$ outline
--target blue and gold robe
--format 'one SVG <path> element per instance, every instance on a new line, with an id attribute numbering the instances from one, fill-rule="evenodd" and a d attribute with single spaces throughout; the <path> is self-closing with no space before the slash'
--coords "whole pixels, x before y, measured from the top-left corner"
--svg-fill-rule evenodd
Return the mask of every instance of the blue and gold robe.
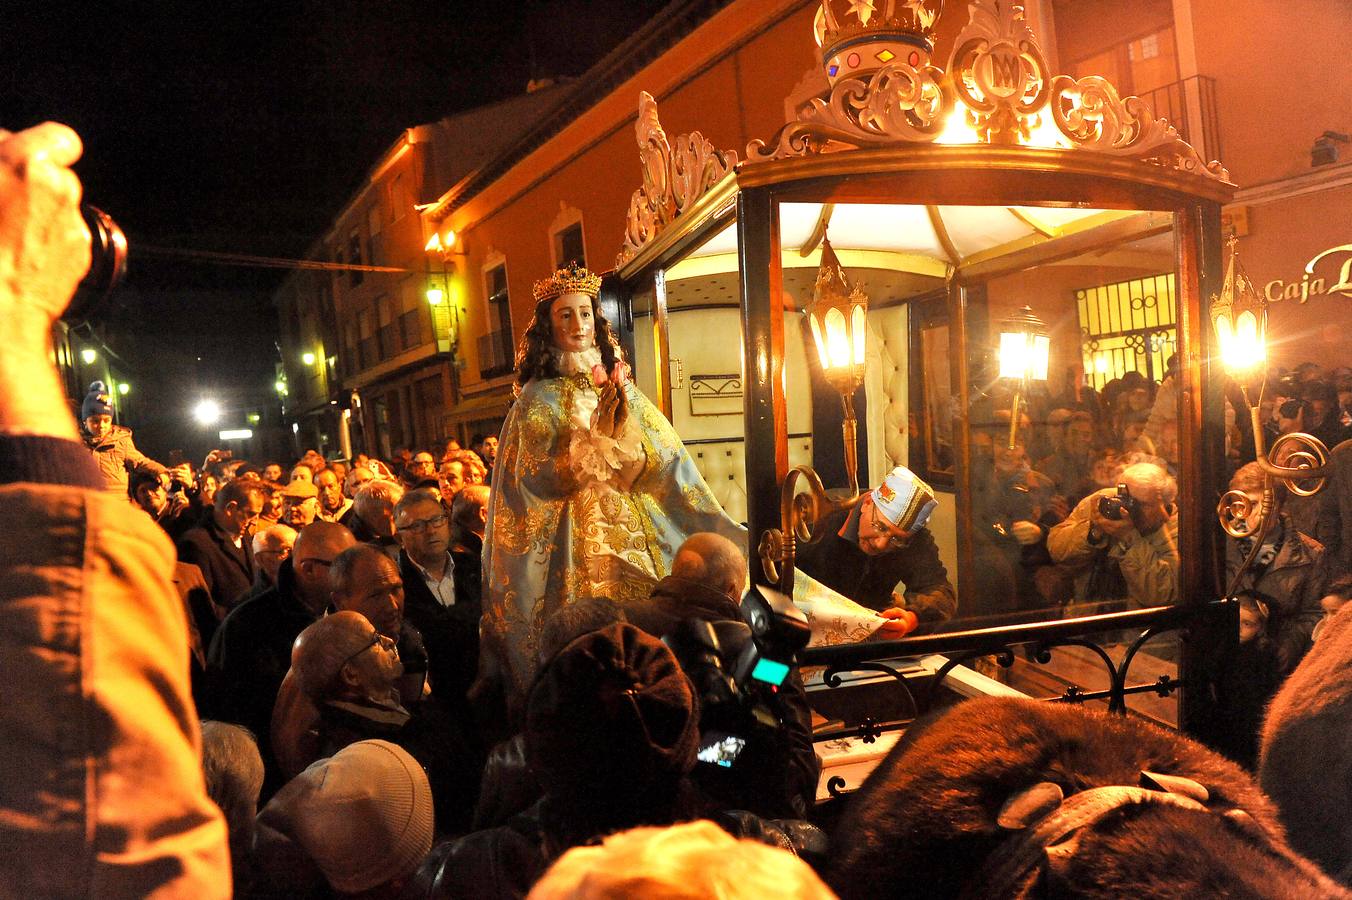
<path id="1" fill-rule="evenodd" d="M 524 692 L 531 684 L 542 626 L 554 612 L 583 597 L 604 596 L 623 604 L 647 597 L 656 582 L 667 575 L 678 547 L 695 532 L 715 532 L 746 548 L 747 532 L 724 513 L 669 421 L 633 383 L 626 384 L 630 437 L 645 459 L 643 469 L 631 485 L 617 489 L 586 474 L 579 465 L 576 433 L 600 394 L 588 373 L 532 380 L 524 386 L 502 429 L 492 483 L 492 496 L 483 550 L 483 604 L 482 637 L 486 650 L 508 669 L 510 688 Z M 795 584 L 795 601 L 807 611 L 814 629 L 814 644 L 864 639 L 882 622 L 876 615 L 800 575 Z"/>

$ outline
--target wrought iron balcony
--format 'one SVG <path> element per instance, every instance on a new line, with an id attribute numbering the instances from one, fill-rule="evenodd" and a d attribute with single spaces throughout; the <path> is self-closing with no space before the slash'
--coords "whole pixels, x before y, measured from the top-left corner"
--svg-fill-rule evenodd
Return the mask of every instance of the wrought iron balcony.
<path id="1" fill-rule="evenodd" d="M 1195 75 L 1138 95 L 1148 103 L 1155 117 L 1164 117 L 1175 127 L 1181 137 L 1195 148 L 1203 160 L 1221 159 L 1223 155 L 1217 111 L 1215 78 L 1202 75 Z"/>

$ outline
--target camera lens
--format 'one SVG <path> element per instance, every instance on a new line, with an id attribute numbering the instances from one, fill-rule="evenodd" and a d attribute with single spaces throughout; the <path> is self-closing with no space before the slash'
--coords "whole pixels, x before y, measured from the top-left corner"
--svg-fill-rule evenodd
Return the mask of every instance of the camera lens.
<path id="1" fill-rule="evenodd" d="M 121 282 L 126 270 L 128 244 L 124 233 L 111 216 L 94 206 L 85 204 L 80 209 L 91 236 L 91 265 L 65 314 L 67 320 L 85 320 L 95 311 L 104 298 Z"/>

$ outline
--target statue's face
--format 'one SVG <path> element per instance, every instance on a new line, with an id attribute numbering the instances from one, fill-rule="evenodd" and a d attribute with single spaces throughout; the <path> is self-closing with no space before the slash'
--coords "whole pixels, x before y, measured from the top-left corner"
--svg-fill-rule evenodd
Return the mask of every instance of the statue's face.
<path id="1" fill-rule="evenodd" d="M 595 345 L 595 332 L 594 317 L 591 297 L 582 293 L 566 293 L 557 298 L 550 307 L 550 321 L 554 344 L 560 350 L 566 352 L 577 352 L 589 349 Z"/>

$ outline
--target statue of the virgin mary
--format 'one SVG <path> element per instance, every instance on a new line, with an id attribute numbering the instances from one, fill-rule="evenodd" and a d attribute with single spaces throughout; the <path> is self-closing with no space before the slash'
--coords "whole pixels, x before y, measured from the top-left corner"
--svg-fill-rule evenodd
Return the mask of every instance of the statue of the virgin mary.
<path id="1" fill-rule="evenodd" d="M 483 648 L 506 670 L 511 688 L 520 693 L 530 686 L 541 627 L 553 612 L 583 597 L 607 597 L 622 604 L 647 597 L 657 581 L 668 574 L 676 551 L 690 534 L 714 531 L 746 547 L 747 532 L 724 513 L 668 420 L 633 383 L 607 320 L 596 309 L 601 276 L 570 266 L 534 284 L 535 313 L 517 351 L 517 398 L 503 426 L 492 481 L 492 496 L 483 550 Z M 813 624 L 815 644 L 863 639 L 883 622 L 875 614 L 801 576 L 794 596 Z"/>

